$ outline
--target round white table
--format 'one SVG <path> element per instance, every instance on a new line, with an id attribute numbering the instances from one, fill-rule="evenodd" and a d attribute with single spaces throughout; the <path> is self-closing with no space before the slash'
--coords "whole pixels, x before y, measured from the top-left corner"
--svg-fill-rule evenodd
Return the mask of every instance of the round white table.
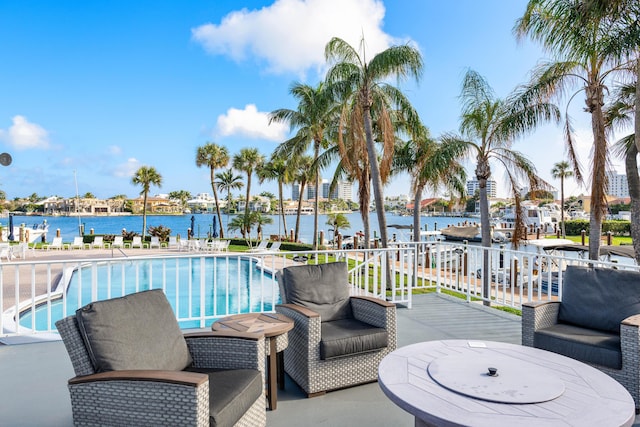
<path id="1" fill-rule="evenodd" d="M 386 356 L 379 365 L 379 384 L 383 391 L 394 403 L 415 416 L 415 426 L 491 426 L 502 425 L 525 426 L 632 426 L 635 416 L 635 405 L 631 396 L 623 386 L 601 371 L 573 359 L 543 350 L 517 345 L 487 341 L 448 340 L 419 343 L 400 348 Z"/>

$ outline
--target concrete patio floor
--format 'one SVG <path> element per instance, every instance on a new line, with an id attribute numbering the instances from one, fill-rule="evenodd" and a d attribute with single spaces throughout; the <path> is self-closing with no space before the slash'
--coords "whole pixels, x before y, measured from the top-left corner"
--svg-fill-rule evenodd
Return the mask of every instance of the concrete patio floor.
<path id="1" fill-rule="evenodd" d="M 0 345 L 0 426 L 72 426 L 72 416 L 66 381 L 74 375 L 64 345 L 60 341 L 31 344 Z M 389 401 L 380 389 L 377 382 L 328 393 L 324 396 L 308 399 L 297 386 L 287 377 L 285 390 L 279 392 L 277 411 L 267 411 L 267 425 L 275 427 L 302 426 L 414 426 L 413 417 Z M 413 309 L 398 307 L 398 347 L 427 340 L 454 339 L 488 340 L 519 344 L 521 339 L 521 326 L 520 317 L 443 295 L 430 294 L 415 296 Z M 636 418 L 635 426 L 640 426 L 640 419 Z"/>

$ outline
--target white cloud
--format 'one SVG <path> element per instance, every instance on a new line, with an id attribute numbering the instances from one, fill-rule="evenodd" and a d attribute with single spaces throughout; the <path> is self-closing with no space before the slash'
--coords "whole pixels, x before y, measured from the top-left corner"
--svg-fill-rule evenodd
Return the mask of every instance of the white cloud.
<path id="1" fill-rule="evenodd" d="M 18 150 L 27 149 L 46 149 L 50 148 L 49 137 L 48 132 L 39 125 L 28 121 L 25 116 L 17 115 L 12 118 L 13 125 L 6 131 L 0 129 L 0 139 L 5 141 L 14 148 Z"/>
<path id="2" fill-rule="evenodd" d="M 324 65 L 324 46 L 333 37 L 340 37 L 357 48 L 363 35 L 367 43 L 366 48 L 367 57 L 371 58 L 375 54 L 398 42 L 382 31 L 385 8 L 380 0 L 276 0 L 271 6 L 256 10 L 244 9 L 232 12 L 224 17 L 219 25 L 208 23 L 192 29 L 192 38 L 203 45 L 206 51 L 215 55 L 220 54 L 229 56 L 237 61 L 245 60 L 249 57 L 255 57 L 260 61 L 266 62 L 268 70 L 273 73 L 292 72 L 303 76 L 309 68 L 321 69 Z"/>
<path id="3" fill-rule="evenodd" d="M 122 148 L 116 145 L 112 145 L 107 147 L 107 153 L 111 155 L 118 155 L 122 154 Z"/>
<path id="4" fill-rule="evenodd" d="M 133 158 L 129 158 L 126 162 L 118 165 L 114 168 L 113 172 L 113 176 L 121 178 L 129 178 L 133 176 L 138 168 L 142 165 L 137 159 Z"/>
<path id="5" fill-rule="evenodd" d="M 269 118 L 268 113 L 258 111 L 256 106 L 252 104 L 247 104 L 243 110 L 232 108 L 228 109 L 226 114 L 218 116 L 217 121 L 217 133 L 223 136 L 239 135 L 254 139 L 265 139 L 273 141 L 280 142 L 284 139 L 288 131 L 288 125 L 281 123 L 275 123 L 269 124 Z"/>

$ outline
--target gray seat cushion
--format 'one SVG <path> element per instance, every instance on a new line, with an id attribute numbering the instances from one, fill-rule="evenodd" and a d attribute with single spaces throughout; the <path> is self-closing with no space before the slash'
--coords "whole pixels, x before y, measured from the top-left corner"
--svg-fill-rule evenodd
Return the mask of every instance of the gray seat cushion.
<path id="1" fill-rule="evenodd" d="M 558 353 L 574 359 L 615 369 L 621 369 L 622 365 L 621 340 L 619 335 L 609 332 L 580 327 L 563 323 L 559 323 L 548 328 L 538 330 L 534 335 L 534 347 Z"/>
<path id="2" fill-rule="evenodd" d="M 347 264 L 342 262 L 315 265 L 292 266 L 283 269 L 280 276 L 284 293 L 281 297 L 284 302 L 303 306 L 319 314 L 322 322 L 350 318 L 352 314 L 349 298 L 348 275 Z"/>
<path id="3" fill-rule="evenodd" d="M 559 310 L 558 317 L 559 322 L 567 323 L 583 327 L 620 334 L 620 322 L 631 315 L 640 314 L 640 272 L 607 268 L 594 268 L 578 266 L 568 266 L 564 276 L 562 303 Z"/>
<path id="4" fill-rule="evenodd" d="M 223 427 L 232 426 L 244 415 L 263 392 L 261 375 L 258 370 L 248 369 L 225 370 L 215 369 L 188 368 L 187 371 L 202 373 L 209 375 L 210 426 Z"/>
<path id="5" fill-rule="evenodd" d="M 76 315 L 78 326 L 93 365 L 96 372 L 119 370 L 183 370 L 192 363 L 185 340 L 176 320 L 173 310 L 162 290 L 150 290 L 108 300 L 91 303 L 77 310 Z"/>
<path id="6" fill-rule="evenodd" d="M 321 327 L 320 355 L 323 360 L 350 355 L 383 349 L 388 346 L 388 332 L 384 329 L 373 326 L 355 319 L 343 319 L 327 322 L 322 322 Z"/>

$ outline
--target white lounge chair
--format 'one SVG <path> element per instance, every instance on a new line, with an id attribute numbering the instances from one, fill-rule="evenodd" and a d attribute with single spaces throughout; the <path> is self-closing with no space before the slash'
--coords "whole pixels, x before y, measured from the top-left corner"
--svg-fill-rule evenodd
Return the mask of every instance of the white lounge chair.
<path id="1" fill-rule="evenodd" d="M 8 261 L 10 261 L 13 257 L 13 252 L 11 247 L 9 243 L 0 243 L 0 261 L 3 257 L 4 258 Z"/>
<path id="2" fill-rule="evenodd" d="M 167 247 L 170 249 L 176 248 L 174 249 L 179 249 L 179 244 L 176 236 L 169 236 L 169 239 Z"/>
<path id="3" fill-rule="evenodd" d="M 69 248 L 72 249 L 83 249 L 89 247 L 89 245 L 84 243 L 84 238 L 81 236 L 76 236 L 71 244 L 70 244 Z"/>
<path id="4" fill-rule="evenodd" d="M 218 241 L 217 250 L 218 251 L 223 252 L 228 252 L 228 249 L 230 244 L 230 240 L 220 240 L 222 241 Z"/>
<path id="5" fill-rule="evenodd" d="M 144 246 L 142 242 L 141 236 L 134 236 L 132 240 L 131 247 L 132 248 L 140 248 L 140 249 L 144 248 Z"/>
<path id="6" fill-rule="evenodd" d="M 23 242 L 16 245 L 10 247 L 10 252 L 13 258 L 17 258 L 26 259 L 27 252 L 31 251 L 30 252 L 35 255 L 35 249 L 29 246 L 29 243 Z M 0 254 L 1 259 L 4 255 Z"/>
<path id="7" fill-rule="evenodd" d="M 63 247 L 62 237 L 54 237 L 51 243 L 47 245 L 43 245 L 46 250 L 55 249 L 61 250 L 65 247 Z"/>
<path id="8" fill-rule="evenodd" d="M 105 243 L 103 239 L 103 236 L 95 236 L 92 244 L 91 245 L 92 248 L 97 248 L 101 249 L 105 247 Z"/>
<path id="9" fill-rule="evenodd" d="M 269 243 L 269 241 L 267 240 L 262 240 L 257 246 L 248 250 L 247 252 L 261 252 L 266 250 Z"/>
<path id="10" fill-rule="evenodd" d="M 281 243 L 280 241 L 276 241 L 271 244 L 271 246 L 266 250 L 269 252 L 278 252 L 281 245 Z"/>
<path id="11" fill-rule="evenodd" d="M 113 241 L 111 245 L 111 248 L 124 248 L 124 245 L 123 236 L 115 236 Z"/>
<path id="12" fill-rule="evenodd" d="M 154 247 L 159 249 L 161 248 L 161 244 L 158 236 L 151 236 L 149 246 L 149 248 L 154 248 Z"/>

